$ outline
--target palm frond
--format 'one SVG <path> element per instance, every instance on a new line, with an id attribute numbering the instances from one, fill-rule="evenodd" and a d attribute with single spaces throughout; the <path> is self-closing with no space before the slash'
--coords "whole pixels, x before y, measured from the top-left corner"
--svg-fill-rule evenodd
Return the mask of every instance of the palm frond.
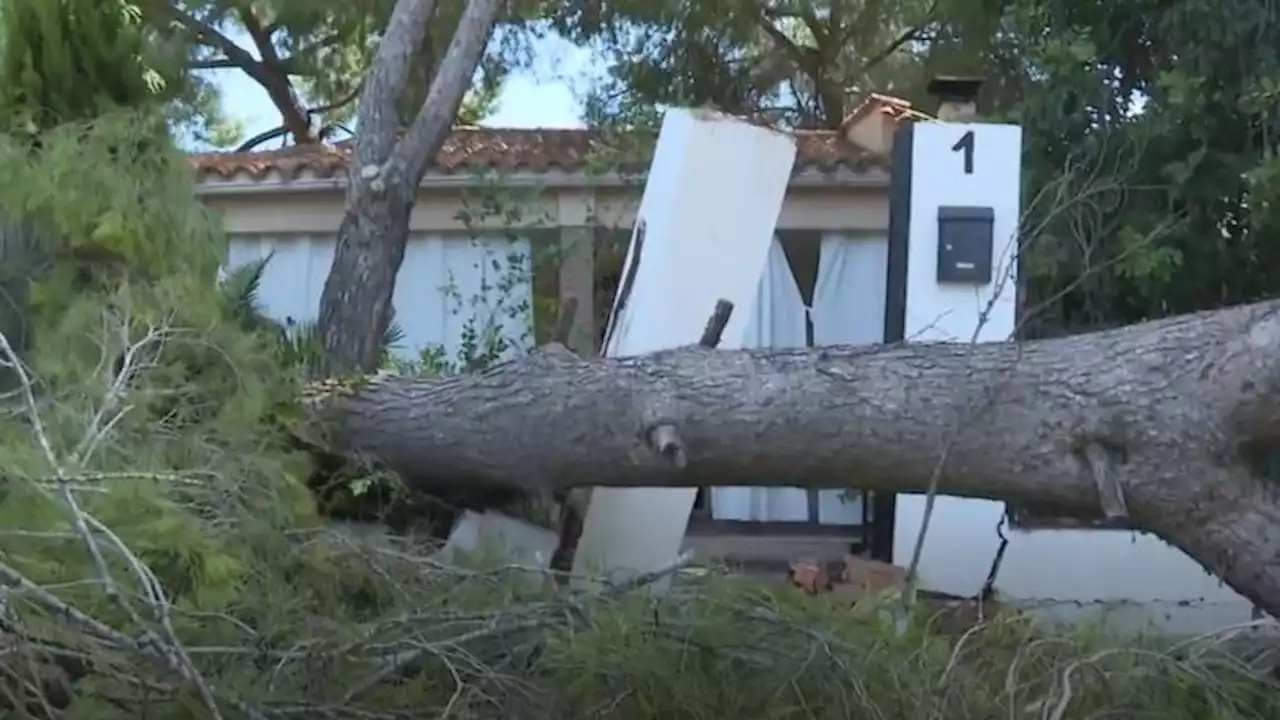
<path id="1" fill-rule="evenodd" d="M 261 259 L 244 264 L 229 270 L 220 284 L 220 289 L 230 319 L 248 331 L 256 331 L 279 325 L 268 318 L 260 303 L 259 294 L 267 266 L 274 256 L 274 251 Z"/>

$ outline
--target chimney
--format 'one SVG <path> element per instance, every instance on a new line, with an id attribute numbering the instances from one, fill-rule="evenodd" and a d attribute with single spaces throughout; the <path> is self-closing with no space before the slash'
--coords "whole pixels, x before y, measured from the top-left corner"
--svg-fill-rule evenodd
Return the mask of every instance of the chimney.
<path id="1" fill-rule="evenodd" d="M 938 98 L 939 104 L 936 114 L 938 120 L 946 122 L 972 122 L 978 120 L 977 107 L 977 96 L 983 82 L 981 77 L 935 76 L 928 85 L 927 90 L 930 94 Z"/>

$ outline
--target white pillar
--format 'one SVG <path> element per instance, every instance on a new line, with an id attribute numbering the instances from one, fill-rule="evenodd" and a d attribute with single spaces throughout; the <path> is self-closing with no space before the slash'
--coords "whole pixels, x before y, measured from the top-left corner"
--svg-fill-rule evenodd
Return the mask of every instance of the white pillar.
<path id="1" fill-rule="evenodd" d="M 955 342 L 967 344 L 976 339 L 979 343 L 1011 339 L 1016 322 L 1016 263 L 1020 217 L 1021 158 L 1022 129 L 1016 125 L 973 123 L 921 122 L 911 127 L 909 169 L 895 165 L 893 173 L 910 172 L 910 199 L 905 218 L 908 228 L 904 340 L 908 342 Z M 1004 511 L 1003 503 L 938 496 L 919 568 L 923 587 L 969 596 L 979 591 L 999 540 L 994 529 Z M 943 217 L 983 215 L 989 209 L 991 246 L 984 260 L 990 264 L 990 281 L 940 281 L 939 227 Z M 895 513 L 893 563 L 905 567 L 910 563 L 924 515 L 925 495 L 898 495 Z M 956 552 L 961 552 L 973 562 L 958 561 Z M 893 217 L 890 224 L 903 223 L 904 217 Z M 938 449 L 921 448 L 921 452 L 933 452 Z"/>
<path id="2" fill-rule="evenodd" d="M 755 299 L 795 159 L 794 137 L 705 110 L 671 109 L 665 115 L 636 219 L 636 228 L 623 271 L 622 296 L 640 245 L 640 260 L 622 308 L 615 298 L 604 355 L 613 357 L 632 356 L 696 343 L 720 298 L 733 303 L 734 311 L 722 337 L 721 348 L 739 348 Z M 594 488 L 573 562 L 575 573 L 623 575 L 657 569 L 678 558 L 696 494 L 696 488 Z"/>

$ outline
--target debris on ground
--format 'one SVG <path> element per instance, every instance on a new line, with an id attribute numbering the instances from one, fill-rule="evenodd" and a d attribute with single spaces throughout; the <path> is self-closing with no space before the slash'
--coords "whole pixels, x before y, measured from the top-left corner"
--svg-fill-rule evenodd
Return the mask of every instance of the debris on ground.
<path id="1" fill-rule="evenodd" d="M 882 598 L 906 586 L 907 569 L 892 564 L 862 556 L 847 553 L 841 562 L 825 563 L 812 559 L 793 560 L 788 567 L 788 582 L 811 596 L 826 595 L 853 608 L 868 598 Z M 966 597 L 921 588 L 917 592 L 917 600 L 931 617 L 940 631 L 961 631 L 991 618 L 1000 610 L 999 604 L 994 598 Z"/>
<path id="2" fill-rule="evenodd" d="M 462 555 L 482 554 L 494 560 L 508 564 L 526 566 L 532 570 L 545 571 L 550 568 L 551 559 L 559 543 L 558 533 L 528 521 L 508 516 L 492 510 L 479 513 L 467 509 L 459 518 L 440 555 L 441 562 L 457 563 Z"/>

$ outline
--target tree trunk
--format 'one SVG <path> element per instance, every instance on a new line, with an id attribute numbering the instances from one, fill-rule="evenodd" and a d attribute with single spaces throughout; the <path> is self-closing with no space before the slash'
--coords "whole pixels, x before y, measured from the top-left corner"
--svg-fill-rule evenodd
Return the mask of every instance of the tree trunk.
<path id="1" fill-rule="evenodd" d="M 435 0 L 397 0 L 362 90 L 357 121 L 358 133 L 348 175 L 346 211 L 339 235 L 333 263 L 321 297 L 319 328 L 329 369 L 335 373 L 375 370 L 380 358 L 380 343 L 390 321 L 395 283 L 406 248 L 409 218 L 420 182 L 445 139 L 491 33 L 499 7 L 499 0 L 469 0 L 416 118 L 400 138 L 396 106 L 405 93 L 413 57 L 418 55 L 435 8 Z"/>
<path id="2" fill-rule="evenodd" d="M 555 345 L 480 374 L 443 378 L 378 377 L 351 393 L 319 395 L 315 407 L 335 449 L 379 458 L 416 487 L 507 486 L 541 494 L 572 486 L 774 485 L 781 478 L 801 478 L 812 487 L 849 487 L 902 492 L 924 492 L 945 445 L 946 461 L 939 488 L 944 494 L 1018 502 L 1051 503 L 1068 511 L 1126 513 L 1135 528 L 1151 531 L 1187 553 L 1263 609 L 1280 616 L 1280 489 L 1260 475 L 1254 458 L 1280 435 L 1280 305 L 1277 301 L 1169 319 L 1095 334 L 1020 344 L 910 344 L 891 347 L 716 351 L 693 347 L 629 359 L 582 359 Z"/>
<path id="3" fill-rule="evenodd" d="M 322 291 L 319 322 L 327 366 L 331 372 L 371 371 L 379 365 L 382 338 L 391 320 L 395 281 L 406 250 L 412 201 L 403 183 L 395 183 L 381 192 L 367 187 L 350 202 L 340 227 L 333 263 Z"/>

